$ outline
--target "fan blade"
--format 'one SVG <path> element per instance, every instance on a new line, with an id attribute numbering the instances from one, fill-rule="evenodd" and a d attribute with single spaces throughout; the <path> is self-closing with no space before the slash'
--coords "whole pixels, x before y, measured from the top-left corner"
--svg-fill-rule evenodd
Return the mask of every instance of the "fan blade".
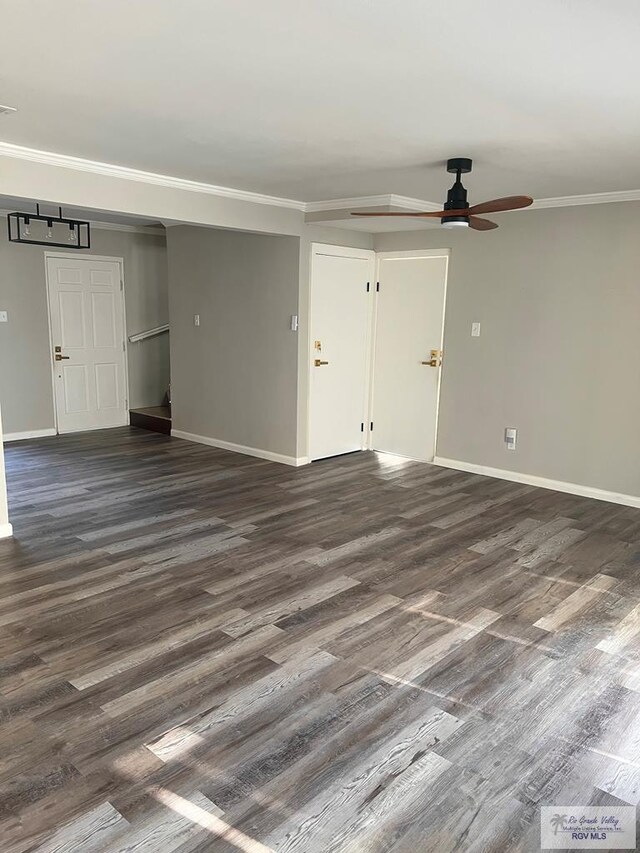
<path id="1" fill-rule="evenodd" d="M 469 216 L 469 227 L 475 230 L 485 231 L 494 229 L 499 227 L 497 224 L 489 220 L 475 216 Z"/>
<path id="2" fill-rule="evenodd" d="M 526 196 L 512 196 L 491 200 L 486 202 L 471 206 L 467 212 L 471 215 L 506 211 L 524 208 L 530 206 L 533 202 L 533 198 Z"/>

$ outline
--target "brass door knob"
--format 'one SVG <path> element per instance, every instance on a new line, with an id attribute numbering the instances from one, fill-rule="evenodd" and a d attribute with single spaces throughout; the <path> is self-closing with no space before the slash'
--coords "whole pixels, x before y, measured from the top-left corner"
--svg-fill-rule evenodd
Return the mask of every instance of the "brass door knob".
<path id="1" fill-rule="evenodd" d="M 430 354 L 430 359 L 425 361 L 421 361 L 422 365 L 433 367 L 440 367 L 442 363 L 442 354 L 440 350 L 431 349 Z"/>
<path id="2" fill-rule="evenodd" d="M 315 368 L 320 366 L 329 364 L 329 362 L 316 358 L 314 361 Z"/>

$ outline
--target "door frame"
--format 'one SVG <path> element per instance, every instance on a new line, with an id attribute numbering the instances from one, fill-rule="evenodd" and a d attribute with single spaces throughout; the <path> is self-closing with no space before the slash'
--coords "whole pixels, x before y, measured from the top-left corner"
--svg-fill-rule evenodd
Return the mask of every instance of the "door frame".
<path id="1" fill-rule="evenodd" d="M 59 435 L 58 415 L 56 403 L 55 370 L 54 362 L 51 357 L 54 347 L 52 330 L 48 262 L 49 258 L 60 258 L 78 261 L 87 260 L 106 262 L 116 262 L 119 266 L 121 287 L 120 288 L 120 296 L 123 320 L 123 341 L 125 384 L 125 396 L 126 424 L 129 424 L 129 409 L 130 403 L 126 312 L 124 265 L 124 257 L 98 255 L 91 253 L 79 255 L 67 252 L 44 251 L 45 281 L 49 345 L 50 368 L 52 395 L 52 401 L 55 433 Z"/>
<path id="2" fill-rule="evenodd" d="M 309 270 L 309 290 L 307 336 L 307 375 L 308 389 L 306 404 L 307 436 L 306 434 L 307 452 L 306 458 L 310 464 L 313 460 L 311 454 L 311 399 L 313 391 L 313 356 L 312 352 L 313 326 L 314 259 L 316 255 L 328 255 L 365 260 L 369 261 L 370 285 L 366 324 L 366 344 L 365 391 L 362 417 L 365 428 L 362 438 L 361 450 L 369 449 L 370 403 L 370 395 L 372 384 L 373 326 L 374 312 L 375 275 L 377 275 L 376 252 L 372 249 L 327 244 L 314 241 L 310 247 Z"/>
<path id="3" fill-rule="evenodd" d="M 381 262 L 385 260 L 402 259 L 406 260 L 428 258 L 446 258 L 442 320 L 442 332 L 438 348 L 443 352 L 443 364 L 444 362 L 444 342 L 448 285 L 449 264 L 452 251 L 448 248 L 441 249 L 424 249 L 375 253 L 376 266 L 375 271 L 376 283 L 380 283 L 380 272 Z M 367 396 L 369 401 L 367 428 L 372 421 L 373 411 L 375 355 L 378 313 L 378 292 L 376 287 L 373 310 L 371 343 L 369 355 L 370 361 L 370 383 Z M 439 370 L 436 394 L 435 429 L 434 437 L 433 458 L 437 457 L 437 448 L 439 429 L 440 401 L 442 382 L 442 365 Z M 373 449 L 371 431 L 367 429 L 367 449 Z M 422 460 L 414 460 L 427 464 Z M 403 457 L 409 459 L 413 457 Z"/>

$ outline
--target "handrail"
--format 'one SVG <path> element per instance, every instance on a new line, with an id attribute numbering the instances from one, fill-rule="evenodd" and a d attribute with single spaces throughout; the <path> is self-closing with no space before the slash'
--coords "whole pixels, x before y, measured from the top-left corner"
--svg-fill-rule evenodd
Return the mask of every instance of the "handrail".
<path id="1" fill-rule="evenodd" d="M 132 343 L 141 341 L 154 336 L 165 332 L 169 332 L 169 324 L 156 327 L 149 330 L 128 336 L 128 340 Z"/>

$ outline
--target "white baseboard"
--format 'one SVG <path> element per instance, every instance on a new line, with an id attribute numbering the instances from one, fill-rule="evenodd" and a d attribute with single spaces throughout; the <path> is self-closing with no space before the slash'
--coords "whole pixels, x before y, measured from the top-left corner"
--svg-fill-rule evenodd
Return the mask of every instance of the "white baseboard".
<path id="1" fill-rule="evenodd" d="M 171 436 L 177 438 L 218 448 L 279 463 L 296 467 L 307 464 L 309 461 L 307 457 L 296 457 L 288 456 L 257 448 L 250 447 L 221 440 L 187 432 L 180 430 L 172 429 Z"/>
<path id="2" fill-rule="evenodd" d="M 0 524 L 0 539 L 12 537 L 13 533 L 13 529 L 10 523 Z"/>
<path id="3" fill-rule="evenodd" d="M 16 441 L 23 440 L 53 436 L 57 435 L 55 428 L 47 428 L 49 429 L 44 429 L 32 431 L 8 433 L 4 434 L 3 439 L 4 442 Z"/>
<path id="4" fill-rule="evenodd" d="M 578 484 L 554 480 L 529 474 L 489 467 L 437 456 L 433 459 L 433 464 L 444 467 L 544 488 L 575 495 L 633 507 L 640 508 L 640 496 L 629 495 Z"/>

